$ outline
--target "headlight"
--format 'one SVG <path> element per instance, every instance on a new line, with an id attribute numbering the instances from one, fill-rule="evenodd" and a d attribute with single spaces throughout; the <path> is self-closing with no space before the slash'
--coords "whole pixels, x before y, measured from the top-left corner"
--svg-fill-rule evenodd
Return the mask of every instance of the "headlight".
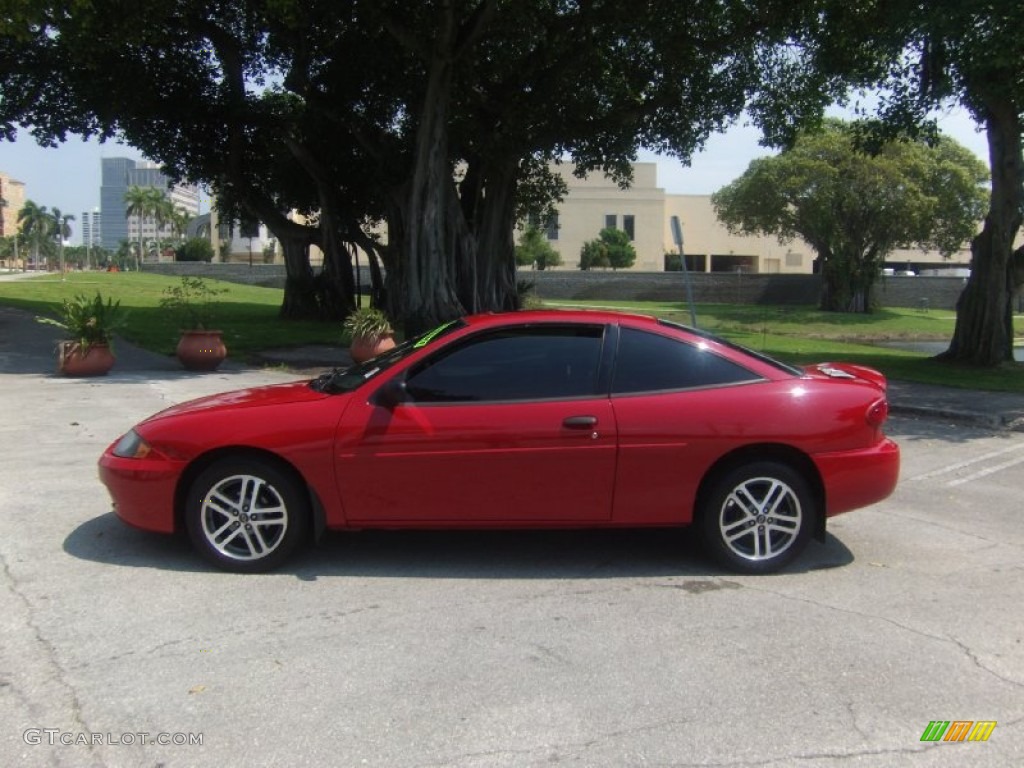
<path id="1" fill-rule="evenodd" d="M 144 459 L 151 451 L 151 446 L 133 429 L 128 432 L 117 442 L 112 451 L 113 455 L 123 458 Z"/>

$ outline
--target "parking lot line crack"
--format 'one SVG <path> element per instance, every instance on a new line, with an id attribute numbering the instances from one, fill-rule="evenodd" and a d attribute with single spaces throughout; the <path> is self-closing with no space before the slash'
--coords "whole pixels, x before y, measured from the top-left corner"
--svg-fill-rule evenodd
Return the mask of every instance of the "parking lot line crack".
<path id="1" fill-rule="evenodd" d="M 851 760 L 860 760 L 867 757 L 898 756 L 907 756 L 920 754 L 940 746 L 932 744 L 922 747 L 911 747 L 892 749 L 865 749 L 846 751 L 825 751 L 805 754 L 783 755 L 767 759 L 763 758 L 752 760 L 747 759 L 732 761 L 689 763 L 674 762 L 664 763 L 649 763 L 650 765 L 665 768 L 743 768 L 748 767 L 767 768 L 793 766 L 805 761 L 817 761 L 825 759 L 842 761 Z"/>
<path id="2" fill-rule="evenodd" d="M 1024 682 L 1004 676 L 995 670 L 985 665 L 977 655 L 966 644 L 954 637 L 933 634 L 901 623 L 893 619 L 875 614 L 836 606 L 814 599 L 786 594 L 754 585 L 747 584 L 748 588 L 764 593 L 774 595 L 783 599 L 804 603 L 840 613 L 880 621 L 902 630 L 921 637 L 943 643 L 954 645 L 968 658 L 973 665 L 1000 681 L 1016 688 L 1024 688 Z"/>
<path id="3" fill-rule="evenodd" d="M 990 674 L 996 677 L 1007 684 L 1020 688 L 1024 688 L 1024 682 L 1009 678 L 999 673 L 985 665 L 971 647 L 956 637 L 950 636 L 950 641 L 956 644 L 977 668 Z"/>
<path id="4" fill-rule="evenodd" d="M 646 733 L 694 725 L 690 720 L 667 720 L 635 727 L 610 731 L 594 738 L 578 742 L 568 742 L 540 745 L 531 748 L 515 749 L 502 749 L 468 752 L 445 756 L 443 760 L 416 764 L 416 768 L 437 768 L 441 766 L 460 765 L 486 764 L 502 757 L 543 759 L 547 762 L 562 762 L 572 760 L 586 760 L 584 754 L 609 742 L 616 743 L 627 737 L 640 733 Z M 825 759 L 844 761 L 857 760 L 868 757 L 892 757 L 916 755 L 937 747 L 931 744 L 925 745 L 915 744 L 911 746 L 894 748 L 869 748 L 845 750 L 837 749 L 811 753 L 789 754 L 768 758 L 691 762 L 645 760 L 644 764 L 661 768 L 732 768 L 786 766 Z M 865 738 L 869 737 L 855 726 L 858 733 Z"/>
<path id="5" fill-rule="evenodd" d="M 75 728 L 84 733 L 92 733 L 83 717 L 81 701 L 77 690 L 68 678 L 67 671 L 58 659 L 56 647 L 44 634 L 34 618 L 34 607 L 28 596 L 22 591 L 19 581 L 10 568 L 6 557 L 0 552 L 0 571 L 8 590 L 23 606 L 26 613 L 26 624 L 31 631 L 33 640 L 40 649 L 44 658 L 54 672 L 53 678 L 57 684 L 66 690 L 70 703 L 70 716 Z M 93 754 L 92 744 L 88 744 L 87 749 Z"/>
<path id="6" fill-rule="evenodd" d="M 869 742 L 871 739 L 870 735 L 860 726 L 855 710 L 855 706 L 854 701 L 850 700 L 844 702 L 847 711 L 849 715 L 851 724 L 853 728 L 865 741 Z"/>
<path id="7" fill-rule="evenodd" d="M 415 768 L 436 768 L 443 766 L 470 764 L 474 761 L 487 760 L 492 763 L 494 758 L 504 756 L 535 756 L 542 755 L 545 762 L 557 762 L 568 758 L 580 759 L 581 754 L 609 741 L 615 742 L 626 736 L 663 730 L 667 728 L 675 728 L 687 725 L 692 725 L 692 721 L 672 719 L 638 726 L 631 728 L 619 729 L 607 732 L 586 741 L 546 744 L 516 750 L 510 749 L 503 749 L 475 752 L 468 752 L 448 756 L 441 762 L 420 763 Z"/>

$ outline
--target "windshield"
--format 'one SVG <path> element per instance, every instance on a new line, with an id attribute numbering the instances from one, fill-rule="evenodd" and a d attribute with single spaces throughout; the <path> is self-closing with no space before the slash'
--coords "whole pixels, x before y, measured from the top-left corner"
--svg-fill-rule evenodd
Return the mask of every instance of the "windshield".
<path id="1" fill-rule="evenodd" d="M 413 353 L 432 344 L 455 330 L 465 327 L 463 320 L 454 320 L 439 326 L 419 336 L 404 341 L 392 349 L 367 361 L 344 368 L 336 368 L 329 372 L 323 374 L 310 382 L 310 387 L 318 391 L 333 393 L 351 392 Z"/>

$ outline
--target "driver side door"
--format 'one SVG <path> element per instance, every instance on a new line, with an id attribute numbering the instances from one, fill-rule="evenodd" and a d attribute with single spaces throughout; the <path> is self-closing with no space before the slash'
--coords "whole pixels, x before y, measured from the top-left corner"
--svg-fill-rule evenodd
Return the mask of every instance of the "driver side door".
<path id="1" fill-rule="evenodd" d="M 485 331 L 456 341 L 412 367 L 405 376 L 406 401 L 390 407 L 369 402 L 352 404 L 343 416 L 336 444 L 337 477 L 348 523 L 443 526 L 577 524 L 605 521 L 611 518 L 617 447 L 616 425 L 607 392 L 600 392 L 599 376 L 605 336 L 604 325 L 541 324 Z"/>

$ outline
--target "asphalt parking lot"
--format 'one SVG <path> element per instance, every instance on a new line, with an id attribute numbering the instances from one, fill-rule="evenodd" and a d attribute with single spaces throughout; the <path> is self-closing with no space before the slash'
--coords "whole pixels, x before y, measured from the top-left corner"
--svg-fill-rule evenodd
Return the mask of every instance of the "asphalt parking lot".
<path id="1" fill-rule="evenodd" d="M 114 371 L 104 380 L 69 380 L 30 370 L 0 353 L 2 410 L 0 422 L 0 766 L 550 766 L 1008 766 L 1024 764 L 1024 548 L 1024 434 L 925 418 L 895 417 L 889 427 L 905 452 L 901 484 L 890 501 L 834 519 L 826 544 L 816 544 L 781 576 L 744 578 L 723 572 L 702 557 L 687 532 L 337 533 L 278 573 L 241 577 L 211 570 L 180 540 L 129 530 L 112 515 L 94 464 L 103 448 L 137 420 L 163 407 L 201 394 L 295 378 L 294 374 L 238 369 L 198 377 L 173 370 Z M 996 721 L 986 742 L 921 742 L 924 730 L 933 721 Z"/>

